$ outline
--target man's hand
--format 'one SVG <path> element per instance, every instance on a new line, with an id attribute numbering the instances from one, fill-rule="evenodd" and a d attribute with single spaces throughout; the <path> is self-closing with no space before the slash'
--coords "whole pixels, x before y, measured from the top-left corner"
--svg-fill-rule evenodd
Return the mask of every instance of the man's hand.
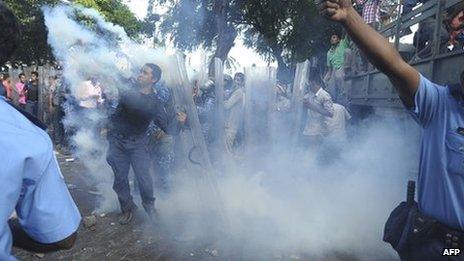
<path id="1" fill-rule="evenodd" d="M 164 131 L 161 130 L 157 131 L 154 135 L 154 136 L 156 140 L 160 140 L 166 136 L 167 135 Z"/>
<path id="2" fill-rule="evenodd" d="M 308 98 L 304 98 L 303 101 L 303 105 L 307 108 L 309 108 L 311 106 L 310 102 Z"/>
<path id="3" fill-rule="evenodd" d="M 177 112 L 176 114 L 178 122 L 183 125 L 183 123 L 184 125 L 187 119 L 187 114 L 183 112 Z"/>
<path id="4" fill-rule="evenodd" d="M 333 21 L 339 22 L 343 22 L 346 21 L 347 17 L 348 17 L 350 12 L 355 10 L 354 9 L 351 0 L 315 0 L 319 10 L 320 14 L 328 18 Z"/>

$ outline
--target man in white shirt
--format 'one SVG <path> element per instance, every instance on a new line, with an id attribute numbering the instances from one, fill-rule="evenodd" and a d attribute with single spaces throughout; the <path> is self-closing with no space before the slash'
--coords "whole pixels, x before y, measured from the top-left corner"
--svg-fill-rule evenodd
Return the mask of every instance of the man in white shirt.
<path id="1" fill-rule="evenodd" d="M 320 145 L 323 138 L 329 134 L 329 127 L 330 121 L 334 114 L 334 108 L 332 98 L 328 92 L 323 89 L 324 83 L 316 70 L 312 68 L 308 82 L 309 88 L 309 93 L 304 97 L 303 104 L 308 110 L 308 117 L 306 125 L 303 132 L 304 139 L 307 146 Z"/>
<path id="2" fill-rule="evenodd" d="M 76 97 L 78 99 L 80 107 L 88 109 L 95 109 L 102 101 L 102 91 L 100 85 L 96 79 L 92 78 L 86 81 L 85 81 L 77 88 Z"/>
<path id="3" fill-rule="evenodd" d="M 329 119 L 328 124 L 328 126 L 330 134 L 330 138 L 331 138 L 337 141 L 342 141 L 346 140 L 347 136 L 346 129 L 347 122 L 351 119 L 351 115 L 350 114 L 344 106 L 336 103 L 333 104 L 334 114 L 333 112 L 333 117 Z"/>
<path id="4" fill-rule="evenodd" d="M 224 101 L 224 108 L 226 111 L 227 119 L 226 117 L 225 130 L 226 148 L 228 152 L 232 153 L 234 144 L 236 137 L 238 131 L 243 121 L 243 107 L 244 97 L 245 75 L 242 73 L 236 73 L 234 79 L 234 89 L 232 93 L 228 99 Z"/>

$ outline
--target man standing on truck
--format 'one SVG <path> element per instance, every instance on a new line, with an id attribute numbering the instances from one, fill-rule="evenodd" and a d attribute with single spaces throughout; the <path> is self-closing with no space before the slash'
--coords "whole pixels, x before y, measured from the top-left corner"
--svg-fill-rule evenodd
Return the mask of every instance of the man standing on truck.
<path id="1" fill-rule="evenodd" d="M 464 117 L 464 88 L 461 75 L 461 88 L 455 93 L 451 89 L 431 82 L 403 60 L 399 54 L 389 42 L 372 28 L 367 25 L 355 11 L 350 0 L 324 0 L 317 2 L 320 12 L 331 20 L 341 23 L 354 41 L 364 53 L 371 63 L 388 76 L 407 109 L 422 128 L 422 135 L 418 183 L 418 210 L 409 212 L 414 214 L 405 219 L 399 216 L 396 211 L 392 213 L 390 220 L 404 220 L 405 224 L 396 221 L 396 230 L 384 237 L 399 239 L 400 245 L 397 240 L 389 241 L 395 248 L 403 260 L 441 260 L 444 248 L 464 249 Z"/>

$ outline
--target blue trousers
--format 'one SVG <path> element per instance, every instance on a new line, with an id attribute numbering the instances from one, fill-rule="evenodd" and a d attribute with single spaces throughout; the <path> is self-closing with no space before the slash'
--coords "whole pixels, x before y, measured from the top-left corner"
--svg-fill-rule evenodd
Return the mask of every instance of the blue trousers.
<path id="1" fill-rule="evenodd" d="M 130 167 L 132 166 L 138 186 L 142 200 L 142 204 L 145 209 L 153 208 L 155 199 L 154 197 L 153 182 L 150 172 L 150 158 L 147 146 L 147 139 L 145 135 L 127 137 L 116 133 L 110 133 L 108 137 L 109 143 L 109 148 L 107 156 L 107 161 L 111 167 L 114 173 L 114 180 L 113 189 L 117 194 L 121 209 L 124 212 L 131 211 L 136 207 L 131 194 L 128 177 Z"/>
<path id="2" fill-rule="evenodd" d="M 169 177 L 172 172 L 174 160 L 174 137 L 167 135 L 161 139 L 156 141 L 151 144 L 150 151 L 151 161 L 152 159 L 155 175 L 155 182 L 156 188 L 164 192 L 169 192 Z"/>

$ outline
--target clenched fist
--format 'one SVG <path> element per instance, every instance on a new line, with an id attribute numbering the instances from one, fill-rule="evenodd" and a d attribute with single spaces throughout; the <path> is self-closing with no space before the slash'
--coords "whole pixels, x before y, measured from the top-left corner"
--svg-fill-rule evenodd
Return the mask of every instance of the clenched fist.
<path id="1" fill-rule="evenodd" d="M 328 18 L 333 21 L 340 22 L 344 22 L 348 16 L 351 11 L 354 11 L 351 0 L 315 0 L 316 4 L 321 15 L 322 15 Z"/>

